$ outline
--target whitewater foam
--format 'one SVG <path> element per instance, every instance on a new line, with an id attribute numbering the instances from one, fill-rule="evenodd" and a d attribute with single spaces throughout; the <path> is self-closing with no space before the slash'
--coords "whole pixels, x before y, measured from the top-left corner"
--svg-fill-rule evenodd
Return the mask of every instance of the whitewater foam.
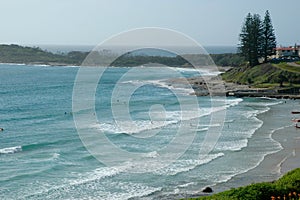
<path id="1" fill-rule="evenodd" d="M 204 159 L 199 160 L 195 159 L 183 160 L 177 160 L 173 163 L 166 167 L 161 169 L 154 172 L 154 174 L 163 175 L 175 175 L 179 173 L 186 172 L 191 170 L 198 166 L 206 164 L 212 161 L 217 158 L 224 156 L 224 153 L 219 153 L 215 154 L 211 154 L 204 157 Z"/>
<path id="2" fill-rule="evenodd" d="M 15 153 L 20 152 L 22 151 L 22 147 L 20 146 L 13 146 L 15 147 L 11 147 L 0 149 L 0 154 L 11 154 Z"/>
<path id="3" fill-rule="evenodd" d="M 142 120 L 124 121 L 117 123 L 105 122 L 97 124 L 91 125 L 92 128 L 97 128 L 102 131 L 109 133 L 119 134 L 123 133 L 130 134 L 135 134 L 140 133 L 144 131 L 153 130 L 165 127 L 169 125 L 176 124 L 183 121 L 187 121 L 200 117 L 206 116 L 214 112 L 221 111 L 219 110 L 226 109 L 223 107 L 218 107 L 213 109 L 207 108 L 205 108 L 199 109 L 195 111 L 169 111 L 165 113 L 166 115 L 165 121 L 160 121 Z M 157 116 L 162 115 L 162 113 L 157 112 L 153 112 L 152 115 L 156 115 Z"/>
<path id="4" fill-rule="evenodd" d="M 69 182 L 70 185 L 79 185 L 95 181 L 99 181 L 105 178 L 112 177 L 116 175 L 126 171 L 127 170 L 129 166 L 123 165 L 125 166 L 113 167 L 104 167 L 98 168 L 92 171 L 93 172 L 89 172 L 82 174 L 78 174 L 76 179 Z"/>

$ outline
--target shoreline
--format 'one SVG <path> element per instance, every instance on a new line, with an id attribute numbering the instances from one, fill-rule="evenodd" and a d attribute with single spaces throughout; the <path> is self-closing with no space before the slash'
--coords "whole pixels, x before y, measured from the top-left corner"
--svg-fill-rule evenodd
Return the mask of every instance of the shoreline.
<path id="1" fill-rule="evenodd" d="M 266 138 L 268 139 L 270 144 L 266 144 L 267 146 L 271 144 L 276 145 L 278 148 L 263 156 L 259 163 L 255 166 L 247 171 L 238 174 L 223 182 L 205 186 L 213 189 L 213 193 L 203 193 L 201 188 L 193 193 L 177 193 L 158 196 L 161 199 L 186 199 L 206 196 L 210 196 L 217 193 L 229 190 L 233 188 L 237 188 L 249 185 L 253 183 L 270 182 L 277 180 L 289 171 L 300 167 L 300 129 L 295 128 L 291 119 L 296 116 L 290 113 L 298 107 L 300 111 L 300 101 L 288 99 L 278 104 L 268 106 L 271 108 L 267 111 L 259 114 L 255 117 L 264 122 L 262 126 L 255 131 L 254 135 L 250 138 L 246 148 L 253 148 L 252 144 L 261 139 Z M 146 199 L 148 196 L 142 197 Z"/>
<path id="2" fill-rule="evenodd" d="M 246 172 L 237 175 L 233 177 L 229 180 L 225 182 L 217 184 L 211 187 L 215 192 L 207 195 L 210 195 L 214 194 L 234 188 L 236 188 L 252 184 L 253 183 L 268 182 L 272 182 L 275 180 L 277 180 L 289 171 L 300 167 L 300 130 L 295 128 L 291 121 L 293 115 L 289 112 L 297 106 L 300 108 L 300 101 L 287 100 L 288 102 L 273 106 L 272 105 L 270 110 L 264 113 L 259 114 L 257 118 L 264 121 L 263 126 L 256 131 L 255 135 L 262 134 L 269 133 L 272 140 L 279 143 L 282 148 L 279 151 L 265 155 L 262 161 L 254 168 Z M 274 122 L 270 120 L 282 120 L 283 123 L 287 123 L 286 126 L 280 127 L 271 130 L 268 123 Z M 199 192 L 198 196 L 202 196 L 206 195 L 206 194 Z M 288 114 L 284 113 L 279 113 L 285 109 Z M 194 195 L 189 198 L 195 197 Z M 266 119 L 270 119 L 269 121 Z"/>
<path id="3" fill-rule="evenodd" d="M 43 66 L 47 67 L 45 66 L 50 67 L 58 67 L 63 66 L 61 67 L 70 66 L 81 66 L 79 65 L 74 64 L 60 63 L 52 63 L 36 62 L 32 62 L 30 63 L 0 63 L 0 65 L 10 65 L 25 66 L 39 66 L 43 67 Z"/>

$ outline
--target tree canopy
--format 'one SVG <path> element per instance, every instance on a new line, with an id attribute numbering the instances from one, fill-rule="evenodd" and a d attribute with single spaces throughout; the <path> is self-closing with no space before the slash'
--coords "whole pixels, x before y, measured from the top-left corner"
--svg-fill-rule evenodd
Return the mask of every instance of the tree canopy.
<path id="1" fill-rule="evenodd" d="M 271 18 L 269 13 L 267 10 L 263 22 L 259 14 L 254 14 L 248 13 L 244 21 L 241 32 L 239 36 L 240 43 L 239 46 L 240 53 L 244 56 L 251 66 L 255 66 L 255 65 L 259 64 L 259 59 L 264 58 L 265 63 L 268 57 L 273 53 L 273 50 L 276 46 L 276 40 L 274 30 L 271 22 Z"/>
<path id="2" fill-rule="evenodd" d="M 276 39 L 273 26 L 272 24 L 270 15 L 268 9 L 265 14 L 265 15 L 263 23 L 263 40 L 262 47 L 264 58 L 264 62 L 267 62 L 268 56 L 272 55 L 273 54 L 273 50 L 276 46 Z"/>

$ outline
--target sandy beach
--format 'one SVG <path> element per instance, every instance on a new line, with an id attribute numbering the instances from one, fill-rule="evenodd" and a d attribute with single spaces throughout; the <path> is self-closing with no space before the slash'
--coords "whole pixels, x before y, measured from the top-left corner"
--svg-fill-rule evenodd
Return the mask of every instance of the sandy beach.
<path id="1" fill-rule="evenodd" d="M 300 129 L 295 128 L 291 118 L 297 118 L 297 115 L 292 115 L 291 111 L 300 109 L 300 100 L 282 100 L 281 104 L 270 107 L 272 108 L 267 112 L 259 115 L 258 118 L 264 121 L 263 127 L 259 128 L 249 141 L 249 145 L 256 140 L 266 137 L 270 137 L 280 145 L 280 150 L 266 156 L 262 162 L 255 168 L 249 171 L 234 177 L 226 183 L 217 184 L 214 188 L 215 192 L 218 192 L 258 182 L 267 182 L 276 180 L 287 172 L 300 166 Z"/>

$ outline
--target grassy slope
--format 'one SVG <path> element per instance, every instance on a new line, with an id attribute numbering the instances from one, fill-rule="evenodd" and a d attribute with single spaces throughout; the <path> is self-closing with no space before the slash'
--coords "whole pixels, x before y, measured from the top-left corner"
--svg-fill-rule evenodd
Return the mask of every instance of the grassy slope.
<path id="1" fill-rule="evenodd" d="M 253 184 L 243 187 L 233 189 L 223 192 L 210 196 L 195 198 L 201 200 L 266 200 L 271 199 L 272 196 L 277 197 L 281 197 L 282 200 L 285 195 L 289 200 L 293 198 L 288 198 L 290 193 L 294 199 L 299 199 L 298 195 L 300 192 L 300 168 L 294 170 L 289 172 L 278 180 L 272 183 L 259 183 Z"/>
<path id="2" fill-rule="evenodd" d="M 300 67 L 288 65 L 287 63 L 280 63 L 278 64 L 265 64 L 252 67 L 248 67 L 246 66 L 234 68 L 223 74 L 222 73 L 222 77 L 225 81 L 238 83 L 243 84 L 250 84 L 257 87 L 265 87 L 263 86 L 270 87 L 277 86 L 280 82 L 280 77 L 284 77 L 286 83 L 293 84 L 300 84 Z"/>
<path id="3" fill-rule="evenodd" d="M 300 66 L 296 66 L 290 65 L 286 63 L 278 63 L 280 64 L 276 64 L 272 65 L 274 66 L 279 69 L 280 69 L 294 73 L 300 73 Z"/>

